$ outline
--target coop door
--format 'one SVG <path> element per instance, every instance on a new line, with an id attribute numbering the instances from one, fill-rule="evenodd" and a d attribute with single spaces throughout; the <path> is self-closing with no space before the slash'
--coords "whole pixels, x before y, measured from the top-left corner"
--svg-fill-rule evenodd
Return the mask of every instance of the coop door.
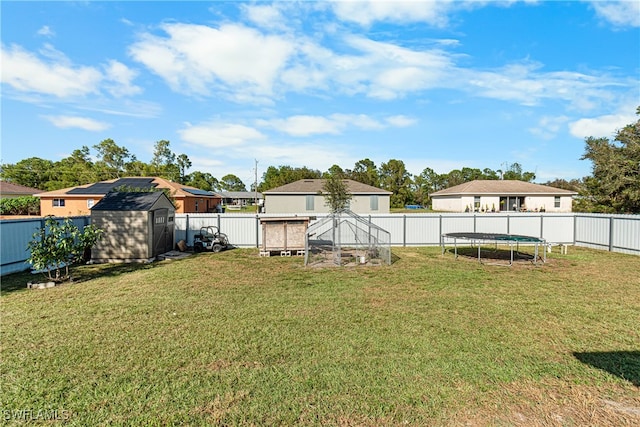
<path id="1" fill-rule="evenodd" d="M 165 253 L 173 249 L 173 234 L 169 226 L 169 214 L 168 209 L 159 209 L 154 211 L 153 212 L 153 256 Z"/>

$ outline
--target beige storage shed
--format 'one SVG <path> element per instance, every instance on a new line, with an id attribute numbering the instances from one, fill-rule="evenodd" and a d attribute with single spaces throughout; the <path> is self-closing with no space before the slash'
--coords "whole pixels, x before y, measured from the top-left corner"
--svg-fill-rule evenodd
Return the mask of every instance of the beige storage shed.
<path id="1" fill-rule="evenodd" d="M 264 217 L 259 219 L 262 227 L 262 242 L 260 256 L 270 256 L 272 252 L 279 252 L 281 256 L 304 255 L 305 247 L 305 239 L 306 233 L 311 217 Z"/>
<path id="2" fill-rule="evenodd" d="M 154 192 L 114 192 L 106 194 L 91 210 L 91 223 L 103 231 L 102 239 L 92 248 L 92 261 L 99 263 L 112 262 L 149 262 L 153 260 L 159 255 L 171 251 L 174 247 L 175 209 L 172 203 L 162 191 Z"/>

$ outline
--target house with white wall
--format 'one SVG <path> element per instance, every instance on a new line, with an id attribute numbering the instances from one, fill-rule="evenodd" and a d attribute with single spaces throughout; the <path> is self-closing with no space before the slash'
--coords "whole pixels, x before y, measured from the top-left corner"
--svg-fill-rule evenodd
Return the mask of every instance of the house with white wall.
<path id="1" fill-rule="evenodd" d="M 432 202 L 432 210 L 448 212 L 498 212 L 502 211 L 557 212 L 572 212 L 572 199 L 576 192 L 538 184 L 515 180 L 474 180 L 430 194 Z"/>

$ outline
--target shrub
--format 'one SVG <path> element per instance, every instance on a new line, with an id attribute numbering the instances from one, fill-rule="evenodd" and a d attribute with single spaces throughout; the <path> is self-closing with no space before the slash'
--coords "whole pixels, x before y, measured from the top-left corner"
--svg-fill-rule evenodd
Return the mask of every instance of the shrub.
<path id="1" fill-rule="evenodd" d="M 84 259 L 86 251 L 92 247 L 101 237 L 103 231 L 91 225 L 85 226 L 82 232 L 73 223 L 68 217 L 61 223 L 52 216 L 48 216 L 45 221 L 45 226 L 33 234 L 33 240 L 29 242 L 28 247 L 30 251 L 30 256 L 27 261 L 37 270 L 41 270 L 48 279 L 55 282 L 63 282 L 70 278 L 69 266 Z"/>

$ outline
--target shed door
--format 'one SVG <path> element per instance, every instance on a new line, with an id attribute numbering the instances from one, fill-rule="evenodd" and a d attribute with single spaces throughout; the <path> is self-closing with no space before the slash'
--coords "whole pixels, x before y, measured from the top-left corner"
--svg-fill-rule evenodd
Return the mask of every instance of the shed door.
<path id="1" fill-rule="evenodd" d="M 153 243 L 153 257 L 170 251 L 173 249 L 173 218 L 169 218 L 169 211 L 166 209 L 158 209 L 153 212 L 153 235 L 152 239 Z"/>

